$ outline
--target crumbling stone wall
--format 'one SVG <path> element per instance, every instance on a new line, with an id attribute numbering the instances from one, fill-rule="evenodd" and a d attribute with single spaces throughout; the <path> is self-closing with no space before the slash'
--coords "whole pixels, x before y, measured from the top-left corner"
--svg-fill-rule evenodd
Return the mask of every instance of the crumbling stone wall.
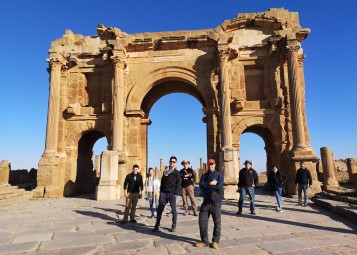
<path id="1" fill-rule="evenodd" d="M 9 161 L 7 160 L 2 160 L 0 164 L 0 183 L 9 183 L 9 174 L 11 167 L 11 165 Z"/>
<path id="2" fill-rule="evenodd" d="M 27 169 L 15 170 L 10 171 L 9 182 L 10 185 L 16 185 L 21 186 L 26 189 L 29 190 L 31 190 L 36 187 L 37 183 L 37 169 L 32 168 L 29 172 Z"/>

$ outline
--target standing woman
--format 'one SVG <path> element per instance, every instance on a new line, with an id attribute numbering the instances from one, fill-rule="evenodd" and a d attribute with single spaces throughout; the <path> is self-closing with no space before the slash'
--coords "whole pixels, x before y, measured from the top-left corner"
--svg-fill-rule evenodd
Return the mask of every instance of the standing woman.
<path id="1" fill-rule="evenodd" d="M 277 203 L 278 205 L 277 210 L 278 212 L 282 212 L 282 198 L 283 184 L 286 180 L 286 176 L 282 173 L 280 172 L 276 166 L 274 166 L 272 171 L 269 175 L 268 178 L 268 182 L 270 185 L 276 197 Z"/>
<path id="2" fill-rule="evenodd" d="M 158 212 L 157 211 L 158 203 L 160 191 L 160 182 L 158 178 L 156 177 L 155 172 L 153 168 L 149 168 L 149 172 L 147 178 L 145 182 L 145 186 L 146 198 L 149 202 L 150 206 L 151 216 L 148 217 L 151 218 L 155 217 L 154 211 Z"/>

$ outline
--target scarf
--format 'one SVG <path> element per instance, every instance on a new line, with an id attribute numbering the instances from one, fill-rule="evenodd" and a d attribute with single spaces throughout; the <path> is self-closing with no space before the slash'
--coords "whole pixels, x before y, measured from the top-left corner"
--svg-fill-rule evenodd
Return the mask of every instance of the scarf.
<path id="1" fill-rule="evenodd" d="M 172 173 L 175 169 L 175 168 L 170 169 L 169 167 L 165 169 L 163 173 L 166 177 L 167 176 Z"/>

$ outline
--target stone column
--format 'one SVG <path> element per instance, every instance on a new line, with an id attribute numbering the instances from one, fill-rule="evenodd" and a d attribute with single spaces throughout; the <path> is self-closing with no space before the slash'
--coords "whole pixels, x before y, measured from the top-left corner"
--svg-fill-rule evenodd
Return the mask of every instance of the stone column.
<path id="1" fill-rule="evenodd" d="M 237 199 L 238 197 L 236 190 L 236 185 L 238 181 L 238 152 L 232 145 L 231 113 L 230 106 L 231 97 L 230 94 L 229 79 L 228 68 L 229 50 L 227 46 L 221 45 L 218 47 L 219 53 L 220 79 L 220 103 L 221 143 L 221 147 L 219 153 L 219 160 L 218 169 L 224 176 L 225 180 L 225 184 L 223 190 L 223 197 L 226 199 Z"/>
<path id="2" fill-rule="evenodd" d="M 0 184 L 7 184 L 9 183 L 9 179 L 11 166 L 10 162 L 7 160 L 2 160 L 0 164 Z"/>
<path id="3" fill-rule="evenodd" d="M 347 166 L 349 177 L 349 182 L 354 184 L 357 185 L 357 158 L 348 158 L 347 161 Z M 357 189 L 357 186 L 356 187 Z"/>
<path id="4" fill-rule="evenodd" d="M 333 155 L 329 147 L 322 147 L 321 149 L 320 147 L 321 158 L 323 170 L 323 188 L 326 189 L 336 189 L 340 186 L 336 178 L 335 173 L 335 169 L 334 164 Z"/>
<path id="5" fill-rule="evenodd" d="M 95 158 L 95 163 L 96 177 L 98 177 L 99 179 L 100 175 L 99 160 L 99 155 L 96 155 Z"/>
<path id="6" fill-rule="evenodd" d="M 231 123 L 230 100 L 230 90 L 229 85 L 228 66 L 229 51 L 226 49 L 219 51 L 220 73 L 220 85 L 221 91 L 220 89 L 221 95 L 220 106 L 221 114 L 220 112 L 221 118 L 221 148 L 232 148 L 232 136 Z"/>
<path id="7" fill-rule="evenodd" d="M 51 74 L 50 81 L 50 91 L 49 96 L 48 111 L 46 133 L 45 154 L 53 154 L 57 153 L 58 133 L 59 116 L 60 96 L 60 86 L 61 72 L 61 68 L 63 64 L 58 58 L 51 58 L 47 61 L 50 63 Z"/>
<path id="8" fill-rule="evenodd" d="M 123 151 L 123 139 L 124 117 L 124 70 L 125 64 L 122 58 L 113 55 L 112 59 L 115 67 L 114 74 L 114 82 L 113 105 L 113 133 L 112 150 L 119 151 Z"/>
<path id="9" fill-rule="evenodd" d="M 293 149 L 305 148 L 305 139 L 303 119 L 303 113 L 301 95 L 301 91 L 299 87 L 300 82 L 299 77 L 298 55 L 298 51 L 300 47 L 297 43 L 293 43 L 287 46 L 288 57 L 287 60 L 288 66 L 289 86 L 290 98 L 291 118 L 292 122 L 293 142 Z"/>

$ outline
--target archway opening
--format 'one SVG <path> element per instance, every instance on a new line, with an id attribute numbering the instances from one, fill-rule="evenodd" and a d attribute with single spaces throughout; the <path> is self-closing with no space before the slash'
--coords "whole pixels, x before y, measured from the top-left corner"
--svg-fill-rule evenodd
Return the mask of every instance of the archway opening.
<path id="1" fill-rule="evenodd" d="M 75 184 L 75 194 L 81 194 L 94 192 L 99 180 L 99 172 L 100 161 L 97 165 L 95 161 L 95 156 L 102 153 L 101 151 L 105 150 L 107 146 L 107 141 L 104 136 L 102 132 L 95 130 L 84 134 L 79 141 L 78 144 L 77 170 Z M 97 154 L 94 154 L 94 150 Z"/>
<path id="2" fill-rule="evenodd" d="M 240 164 L 241 164 L 240 168 L 244 168 L 244 160 L 248 160 L 252 162 L 252 167 L 259 173 L 266 172 L 267 168 L 267 155 L 265 149 L 265 144 L 263 139 L 259 136 L 253 133 L 243 133 L 240 138 Z"/>
<path id="3" fill-rule="evenodd" d="M 202 122 L 203 115 L 201 102 L 193 96 L 183 93 L 166 93 L 166 95 L 161 96 L 150 108 L 149 116 L 152 123 L 148 128 L 148 167 L 158 167 L 160 170 L 160 159 L 163 159 L 163 163 L 167 166 L 170 157 L 174 155 L 178 160 L 177 169 L 182 169 L 180 162 L 185 159 L 190 160 L 192 169 L 197 170 L 200 165 L 200 158 L 206 159 L 207 149 L 206 124 Z"/>

